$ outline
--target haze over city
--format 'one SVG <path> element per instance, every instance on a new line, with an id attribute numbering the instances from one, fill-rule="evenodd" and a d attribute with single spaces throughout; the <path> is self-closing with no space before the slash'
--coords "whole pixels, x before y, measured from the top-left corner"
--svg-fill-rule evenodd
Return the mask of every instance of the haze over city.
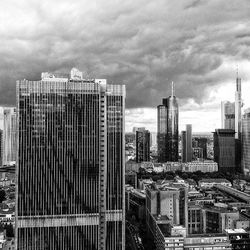
<path id="1" fill-rule="evenodd" d="M 199 132 L 204 131 L 210 132 L 220 125 L 220 102 L 225 99 L 234 101 L 236 69 L 238 64 L 239 74 L 242 79 L 242 96 L 246 107 L 250 106 L 250 102 L 246 95 L 250 92 L 249 53 L 250 40 L 249 25 L 250 2 L 246 0 L 234 1 L 229 4 L 227 0 L 220 0 L 204 1 L 200 0 L 190 1 L 168 1 L 162 0 L 150 1 L 118 1 L 114 0 L 100 1 L 70 1 L 62 0 L 58 6 L 58 1 L 7 0 L 1 2 L 2 7 L 0 11 L 1 21 L 0 31 L 1 35 L 0 53 L 1 57 L 0 90 L 0 105 L 5 106 L 15 106 L 15 85 L 17 79 L 39 80 L 41 72 L 47 71 L 60 72 L 68 72 L 74 65 L 85 73 L 86 77 L 95 78 L 106 78 L 111 83 L 126 84 L 127 91 L 126 108 L 126 131 L 131 131 L 133 126 L 142 126 L 146 125 L 149 130 L 156 131 L 156 106 L 161 103 L 161 99 L 170 95 L 170 85 L 173 80 L 176 86 L 176 95 L 179 99 L 180 111 L 180 131 L 187 122 L 193 124 L 193 131 Z"/>

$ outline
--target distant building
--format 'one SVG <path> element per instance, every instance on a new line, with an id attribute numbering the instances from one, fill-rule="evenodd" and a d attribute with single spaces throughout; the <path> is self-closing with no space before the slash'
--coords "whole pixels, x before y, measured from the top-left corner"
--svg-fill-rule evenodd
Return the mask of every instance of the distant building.
<path id="1" fill-rule="evenodd" d="M 192 149 L 192 126 L 191 124 L 187 124 L 186 127 L 186 162 L 191 162 L 192 160 L 192 154 L 193 156 Z"/>
<path id="2" fill-rule="evenodd" d="M 12 107 L 14 108 L 4 108 L 3 113 L 4 117 L 3 124 L 3 165 L 8 165 L 16 161 L 17 140 L 17 132 L 16 113 L 16 108 Z"/>
<path id="3" fill-rule="evenodd" d="M 242 120 L 242 165 L 243 173 L 248 176 L 250 176 L 250 109 L 247 109 L 245 113 Z"/>
<path id="4" fill-rule="evenodd" d="M 241 139 L 241 110 L 242 106 L 241 89 L 241 78 L 239 78 L 238 73 L 237 71 L 236 83 L 235 100 L 235 139 Z"/>
<path id="5" fill-rule="evenodd" d="M 138 163 L 144 161 L 149 161 L 150 159 L 150 133 L 149 131 L 144 129 L 145 130 L 137 130 L 136 133 L 136 162 Z"/>
<path id="6" fill-rule="evenodd" d="M 235 128 L 235 103 L 232 103 L 228 101 L 225 101 L 221 102 L 221 124 L 222 124 L 221 128 L 224 129 L 230 129 L 234 130 Z"/>
<path id="7" fill-rule="evenodd" d="M 196 235 L 188 236 L 188 237 L 184 239 L 184 248 L 180 248 L 182 249 L 189 250 L 199 249 L 200 250 L 228 250 L 232 249 L 231 246 L 228 236 L 224 233 L 222 234 L 211 234 L 207 235 L 202 234 L 200 235 Z"/>
<path id="8" fill-rule="evenodd" d="M 182 158 L 182 162 L 186 162 L 187 160 L 187 153 L 186 155 L 187 151 L 186 148 L 187 144 L 186 139 L 186 131 L 182 131 L 181 134 L 181 145 L 182 147 L 181 152 Z"/>
<path id="9" fill-rule="evenodd" d="M 216 162 L 209 160 L 205 160 L 207 161 L 195 161 L 187 163 L 182 164 L 182 171 L 187 172 L 194 172 L 198 171 L 205 172 L 217 172 L 218 170 L 218 164 Z"/>
<path id="10" fill-rule="evenodd" d="M 133 132 L 135 135 L 136 131 L 143 131 L 147 128 L 143 127 L 133 127 L 132 133 Z"/>
<path id="11" fill-rule="evenodd" d="M 178 104 L 177 99 L 174 93 L 174 86 L 172 82 L 172 91 L 171 95 L 167 98 L 163 99 L 162 104 L 157 107 L 158 117 L 157 141 L 158 151 L 158 161 L 161 162 L 174 161 L 178 161 L 178 153 L 179 155 L 178 148 L 179 141 L 178 122 L 179 117 Z"/>
<path id="12" fill-rule="evenodd" d="M 193 158 L 194 160 L 203 159 L 203 149 L 199 147 L 195 147 L 197 148 L 193 148 Z"/>
<path id="13" fill-rule="evenodd" d="M 192 146 L 192 126 L 191 124 L 187 124 L 186 127 L 186 131 L 182 131 L 181 137 L 182 143 L 182 162 L 191 162 L 192 160 L 193 155 Z"/>
<path id="14" fill-rule="evenodd" d="M 218 163 L 219 171 L 222 172 L 227 172 L 234 173 L 235 171 L 235 134 L 234 130 L 226 129 L 216 129 L 214 133 L 214 160 Z"/>
<path id="15" fill-rule="evenodd" d="M 151 141 L 150 146 L 155 146 L 153 147 L 157 146 L 157 133 L 155 132 L 151 132 L 150 135 L 151 135 L 150 138 Z"/>
<path id="16" fill-rule="evenodd" d="M 203 159 L 207 159 L 207 147 L 208 139 L 204 137 L 198 137 L 200 138 L 195 138 L 195 139 L 197 142 L 197 147 L 198 147 L 203 149 Z"/>
<path id="17" fill-rule="evenodd" d="M 227 187 L 232 187 L 232 186 L 231 182 L 226 179 L 219 178 L 217 179 L 201 179 L 198 183 L 200 188 L 205 188 L 205 189 L 214 187 L 215 185 L 220 184 Z"/>
<path id="18" fill-rule="evenodd" d="M 158 158 L 158 162 L 166 162 L 168 158 L 167 153 L 167 123 L 168 115 L 166 103 L 164 100 L 163 103 L 164 104 L 157 106 L 157 114 L 158 119 L 157 124 L 157 144 Z"/>
<path id="19" fill-rule="evenodd" d="M 135 133 L 127 132 L 129 133 L 125 133 L 125 143 L 128 144 L 134 144 L 135 142 Z"/>
<path id="20" fill-rule="evenodd" d="M 166 171 L 174 171 L 172 172 L 178 171 L 176 170 L 182 171 L 182 163 L 180 162 L 167 162 L 162 164 L 164 165 Z"/>

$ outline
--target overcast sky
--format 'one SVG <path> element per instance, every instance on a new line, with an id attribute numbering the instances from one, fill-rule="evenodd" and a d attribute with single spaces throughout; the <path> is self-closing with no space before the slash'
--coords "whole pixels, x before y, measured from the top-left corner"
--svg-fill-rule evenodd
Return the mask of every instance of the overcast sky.
<path id="1" fill-rule="evenodd" d="M 245 101 L 245 108 L 250 106 L 250 28 L 250 0 L 244 0 L 230 1 L 226 0 L 152 0 L 109 0 L 89 1 L 81 0 L 77 1 L 55 0 L 1 0 L 0 7 L 0 105 L 15 105 L 15 83 L 17 79 L 39 80 L 41 72 L 46 71 L 69 72 L 72 67 L 76 67 L 85 72 L 86 77 L 97 78 L 107 78 L 109 82 L 126 84 L 127 92 L 126 130 L 131 131 L 133 126 L 145 126 L 152 131 L 156 131 L 156 106 L 161 103 L 161 99 L 170 95 L 170 84 L 173 80 L 176 85 L 176 95 L 179 99 L 180 113 L 180 131 L 187 122 L 193 124 L 193 131 L 212 131 L 220 126 L 220 100 L 234 100 L 236 67 L 238 63 L 239 70 L 243 85 L 243 97 Z"/>

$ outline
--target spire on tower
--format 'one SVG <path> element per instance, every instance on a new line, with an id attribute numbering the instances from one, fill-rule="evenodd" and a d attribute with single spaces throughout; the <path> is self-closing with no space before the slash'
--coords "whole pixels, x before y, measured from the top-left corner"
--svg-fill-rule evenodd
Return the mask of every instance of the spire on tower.
<path id="1" fill-rule="evenodd" d="M 174 84 L 172 80 L 172 89 L 171 96 L 173 97 L 175 93 L 174 92 Z"/>

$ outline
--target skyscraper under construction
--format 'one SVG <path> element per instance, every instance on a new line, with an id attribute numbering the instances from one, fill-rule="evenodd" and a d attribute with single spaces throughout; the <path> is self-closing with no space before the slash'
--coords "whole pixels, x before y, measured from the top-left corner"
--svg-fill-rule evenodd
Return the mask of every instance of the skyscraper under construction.
<path id="1" fill-rule="evenodd" d="M 124 127 L 125 85 L 108 85 L 105 80 L 91 79 L 85 81 L 81 72 L 76 69 L 72 69 L 70 74 L 62 75 L 43 73 L 41 81 L 31 81 L 23 80 L 17 82 L 18 147 L 17 170 L 17 197 L 16 220 L 17 249 L 80 250 L 84 249 L 93 250 L 121 250 L 125 249 L 124 184 Z"/>

